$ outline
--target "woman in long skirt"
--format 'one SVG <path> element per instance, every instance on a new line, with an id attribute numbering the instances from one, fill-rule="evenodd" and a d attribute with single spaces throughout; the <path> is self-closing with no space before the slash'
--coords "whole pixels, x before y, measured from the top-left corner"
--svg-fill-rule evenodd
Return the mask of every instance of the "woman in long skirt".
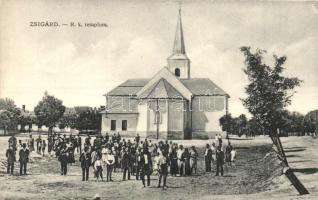
<path id="1" fill-rule="evenodd" d="M 169 158 L 170 156 L 170 172 L 171 176 L 176 176 L 178 173 L 178 161 L 176 148 L 175 149 L 174 147 L 170 153 Z"/>
<path id="2" fill-rule="evenodd" d="M 183 154 L 184 159 L 185 163 L 185 175 L 191 175 L 191 171 L 190 160 L 190 154 L 188 148 L 185 148 L 185 150 Z"/>
<path id="3" fill-rule="evenodd" d="M 231 152 L 233 148 L 231 145 L 230 141 L 227 147 L 226 146 L 225 159 L 226 163 L 230 166 L 231 166 Z"/>

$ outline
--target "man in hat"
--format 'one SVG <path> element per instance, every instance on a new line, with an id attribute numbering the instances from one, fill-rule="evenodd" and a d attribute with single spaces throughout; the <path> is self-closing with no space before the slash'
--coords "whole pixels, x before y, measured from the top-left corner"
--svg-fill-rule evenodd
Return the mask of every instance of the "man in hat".
<path id="1" fill-rule="evenodd" d="M 89 151 L 89 147 L 87 146 L 84 147 L 84 151 L 81 155 L 79 161 L 81 162 L 82 174 L 82 181 L 88 181 L 89 177 L 89 169 L 91 162 L 91 155 Z"/>
<path id="2" fill-rule="evenodd" d="M 27 163 L 29 160 L 29 151 L 26 147 L 26 145 L 24 142 L 22 146 L 23 148 L 19 151 L 19 155 L 20 169 L 20 175 L 22 175 L 22 171 L 22 169 L 24 173 L 23 174 L 26 175 L 27 167 Z"/>
<path id="3" fill-rule="evenodd" d="M 10 145 L 6 152 L 7 162 L 7 173 L 13 175 L 14 166 L 14 162 L 16 161 L 15 151 L 13 146 L 11 145 Z"/>
<path id="4" fill-rule="evenodd" d="M 159 173 L 159 177 L 158 188 L 160 188 L 161 182 L 162 178 L 163 180 L 163 188 L 161 189 L 166 189 L 166 181 L 168 173 L 168 151 L 162 151 L 159 157 L 158 167 Z"/>
<path id="5" fill-rule="evenodd" d="M 137 134 L 135 138 L 135 139 L 137 145 L 140 141 L 140 137 L 138 133 Z"/>
<path id="6" fill-rule="evenodd" d="M 130 180 L 130 175 L 131 171 L 130 168 L 130 164 L 131 160 L 130 155 L 128 151 L 128 148 L 127 147 L 122 150 L 124 150 L 122 156 L 122 161 L 123 177 L 123 181 L 127 180 L 126 179 L 126 173 L 128 173 L 128 180 Z"/>
<path id="7" fill-rule="evenodd" d="M 148 150 L 148 148 L 144 148 L 142 154 L 140 163 L 141 165 L 141 174 L 140 174 L 143 186 L 145 187 L 145 176 L 147 176 L 147 186 L 150 186 L 150 176 L 152 172 L 152 164 L 151 155 Z"/>
<path id="8" fill-rule="evenodd" d="M 107 149 L 106 154 L 105 160 L 107 169 L 107 181 L 112 181 L 112 174 L 113 168 L 115 161 L 114 155 L 112 154 L 111 150 Z"/>
<path id="9" fill-rule="evenodd" d="M 211 172 L 212 168 L 211 170 L 212 156 L 212 151 L 209 144 L 206 144 L 205 155 L 204 153 L 205 164 L 205 168 L 206 172 Z"/>
<path id="10" fill-rule="evenodd" d="M 66 175 L 67 173 L 68 156 L 67 148 L 65 144 L 63 144 L 63 146 L 61 148 L 58 160 L 60 161 L 61 169 L 61 175 Z"/>
<path id="11" fill-rule="evenodd" d="M 28 141 L 29 152 L 30 150 L 31 152 L 34 151 L 34 137 L 33 139 L 32 134 L 30 134 Z"/>
<path id="12" fill-rule="evenodd" d="M 223 176 L 223 172 L 224 158 L 225 156 L 221 146 L 218 146 L 216 154 L 216 159 L 217 165 L 216 176 L 219 176 L 219 172 L 221 172 L 221 176 Z"/>
<path id="13" fill-rule="evenodd" d="M 109 135 L 107 131 L 106 134 L 104 138 L 105 138 L 105 143 L 108 143 L 109 141 Z"/>
<path id="14" fill-rule="evenodd" d="M 37 152 L 39 155 L 41 152 L 41 148 L 42 140 L 40 134 L 36 140 Z"/>

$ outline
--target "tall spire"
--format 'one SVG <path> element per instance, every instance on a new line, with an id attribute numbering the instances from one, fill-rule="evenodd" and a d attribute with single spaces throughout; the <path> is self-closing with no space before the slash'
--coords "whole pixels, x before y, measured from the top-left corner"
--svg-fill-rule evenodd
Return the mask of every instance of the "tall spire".
<path id="1" fill-rule="evenodd" d="M 179 15 L 176 30 L 174 44 L 173 49 L 173 53 L 171 54 L 186 54 L 185 49 L 183 33 L 181 17 L 181 6 L 179 9 Z"/>
<path id="2" fill-rule="evenodd" d="M 190 79 L 190 60 L 187 56 L 186 54 L 184 41 L 182 25 L 181 16 L 181 8 L 179 8 L 179 14 L 178 21 L 175 34 L 175 39 L 174 41 L 172 55 L 170 55 L 167 59 L 168 63 L 168 67 L 171 72 L 175 74 L 175 76 L 181 79 Z"/>

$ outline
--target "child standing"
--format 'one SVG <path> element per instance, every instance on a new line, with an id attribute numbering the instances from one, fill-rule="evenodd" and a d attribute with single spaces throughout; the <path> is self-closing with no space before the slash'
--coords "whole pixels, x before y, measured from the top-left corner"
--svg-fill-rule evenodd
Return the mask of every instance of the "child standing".
<path id="1" fill-rule="evenodd" d="M 103 172 L 102 172 L 103 170 L 102 165 L 103 165 L 101 157 L 101 155 L 98 155 L 96 160 L 94 164 L 94 169 L 95 167 L 97 181 L 99 181 L 99 177 L 103 182 Z"/>
<path id="2" fill-rule="evenodd" d="M 159 175 L 159 164 L 160 154 L 158 151 L 155 155 L 154 160 L 153 171 L 157 174 L 155 175 Z"/>

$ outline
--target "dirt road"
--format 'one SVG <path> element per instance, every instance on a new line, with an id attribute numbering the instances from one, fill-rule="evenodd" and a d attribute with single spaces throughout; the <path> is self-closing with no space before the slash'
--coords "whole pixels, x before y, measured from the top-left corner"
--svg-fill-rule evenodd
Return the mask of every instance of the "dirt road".
<path id="1" fill-rule="evenodd" d="M 284 176 L 281 176 L 282 170 L 279 162 L 271 151 L 272 147 L 268 138 L 260 137 L 253 140 L 232 140 L 233 146 L 237 148 L 237 161 L 235 166 L 225 167 L 225 177 L 216 177 L 214 172 L 208 174 L 204 173 L 203 147 L 207 141 L 181 141 L 184 145 L 188 146 L 195 144 L 198 148 L 199 155 L 198 174 L 188 177 L 168 177 L 168 189 L 163 191 L 157 188 L 157 178 L 154 174 L 151 178 L 151 187 L 143 188 L 141 182 L 134 179 L 129 181 L 121 181 L 122 173 L 115 173 L 113 183 L 103 182 L 95 182 L 90 173 L 91 180 L 88 182 L 81 182 L 81 170 L 78 162 L 74 165 L 69 167 L 67 176 L 60 176 L 59 163 L 56 158 L 42 157 L 33 152 L 31 156 L 31 161 L 28 166 L 29 170 L 29 175 L 20 177 L 16 175 L 12 176 L 6 175 L 4 165 L 1 166 L 0 177 L 0 199 L 91 199 L 97 192 L 104 199 L 211 199 L 230 199 L 234 198 L 241 199 L 270 198 L 285 199 L 298 198 L 297 193 L 290 187 L 288 182 Z M 309 190 L 315 194 L 318 189 L 314 186 L 317 181 L 308 176 L 304 176 L 300 170 L 299 173 L 300 179 L 306 178 L 306 182 L 310 183 Z M 312 160 L 317 161 L 317 156 L 308 155 L 304 152 L 311 151 L 309 147 L 302 151 L 291 151 L 286 153 L 303 153 L 306 155 L 298 155 L 304 160 Z M 1 152 L 0 158 L 3 163 L 7 138 L 0 138 Z M 294 148 L 295 144 L 291 142 L 291 137 L 283 141 L 284 145 L 288 147 Z M 291 159 L 291 164 L 297 165 L 301 163 L 294 157 L 295 161 Z M 303 138 L 304 146 L 307 146 L 310 141 Z M 310 171 L 314 175 L 317 179 L 317 173 Z M 14 173 L 18 174 L 17 167 Z M 316 197 L 312 195 L 305 198 Z M 298 140 L 297 144 L 301 144 Z"/>

